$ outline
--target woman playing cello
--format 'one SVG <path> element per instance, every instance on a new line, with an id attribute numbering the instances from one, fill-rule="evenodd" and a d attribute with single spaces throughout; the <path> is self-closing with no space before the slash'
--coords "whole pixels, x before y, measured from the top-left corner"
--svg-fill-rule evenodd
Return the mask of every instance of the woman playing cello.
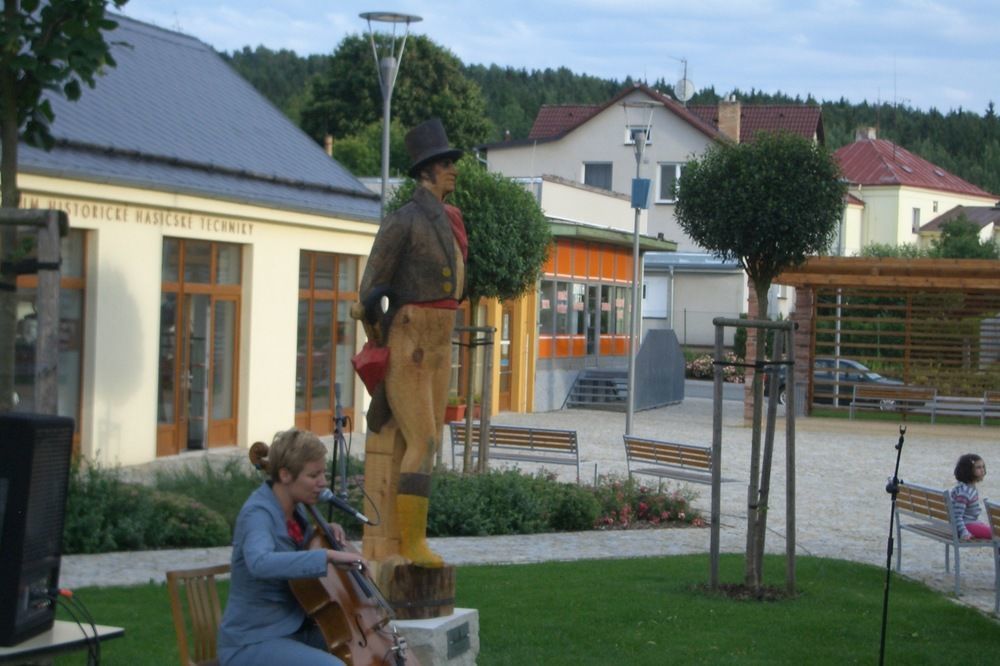
<path id="1" fill-rule="evenodd" d="M 326 448 L 313 433 L 293 429 L 276 434 L 268 455 L 270 478 L 251 494 L 239 513 L 234 531 L 231 567 L 231 588 L 218 635 L 218 654 L 222 666 L 264 665 L 283 664 L 338 666 L 344 663 L 327 651 L 320 629 L 306 614 L 289 586 L 291 579 L 318 578 L 327 575 L 328 564 L 346 568 L 364 569 L 367 565 L 358 553 L 342 550 L 319 548 L 307 549 L 313 529 L 298 504 L 314 505 L 327 484 L 325 472 Z M 345 543 L 343 529 L 338 525 L 331 525 L 339 544 Z"/>

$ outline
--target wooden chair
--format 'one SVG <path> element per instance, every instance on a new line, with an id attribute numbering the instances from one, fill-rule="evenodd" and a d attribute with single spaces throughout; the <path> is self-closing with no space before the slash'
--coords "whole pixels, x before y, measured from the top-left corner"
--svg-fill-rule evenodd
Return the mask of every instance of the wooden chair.
<path id="1" fill-rule="evenodd" d="M 216 582 L 216 576 L 230 573 L 230 564 L 224 564 L 204 568 L 170 571 L 166 573 L 167 584 L 178 645 L 181 666 L 211 666 L 217 664 L 217 633 L 221 617 L 221 610 Z M 186 597 L 186 615 L 181 596 Z"/>

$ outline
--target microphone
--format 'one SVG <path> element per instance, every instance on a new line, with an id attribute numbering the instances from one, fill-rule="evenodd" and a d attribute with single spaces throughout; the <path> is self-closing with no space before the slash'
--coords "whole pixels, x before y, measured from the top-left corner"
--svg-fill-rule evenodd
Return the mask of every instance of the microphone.
<path id="1" fill-rule="evenodd" d="M 319 500 L 330 504 L 341 511 L 353 517 L 359 521 L 366 524 L 372 523 L 366 516 L 359 512 L 345 500 L 339 497 L 328 488 L 324 488 L 319 495 Z"/>

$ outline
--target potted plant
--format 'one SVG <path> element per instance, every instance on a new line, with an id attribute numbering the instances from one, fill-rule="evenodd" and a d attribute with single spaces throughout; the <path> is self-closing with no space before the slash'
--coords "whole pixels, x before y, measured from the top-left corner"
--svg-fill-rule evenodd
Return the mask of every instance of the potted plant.
<path id="1" fill-rule="evenodd" d="M 457 395 L 453 395 L 449 397 L 445 412 L 445 423 L 449 423 L 453 421 L 460 421 L 465 418 L 466 404 L 463 398 Z"/>

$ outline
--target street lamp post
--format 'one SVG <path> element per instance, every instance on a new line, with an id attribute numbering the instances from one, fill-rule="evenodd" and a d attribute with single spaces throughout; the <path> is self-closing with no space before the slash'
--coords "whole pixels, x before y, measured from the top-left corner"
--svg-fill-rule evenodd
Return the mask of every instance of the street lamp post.
<path id="1" fill-rule="evenodd" d="M 623 102 L 626 124 L 626 138 L 632 141 L 636 164 L 635 178 L 632 183 L 632 191 L 631 204 L 634 210 L 633 253 L 633 277 L 630 322 L 626 415 L 625 434 L 631 435 L 635 408 L 636 374 L 636 359 L 639 345 L 640 278 L 640 221 L 641 211 L 647 207 L 648 196 L 650 181 L 640 177 L 640 170 L 646 143 L 651 131 L 653 109 L 658 105 L 654 102 Z M 638 115 L 641 123 L 630 117 L 630 111 L 633 116 Z"/>
<path id="2" fill-rule="evenodd" d="M 358 15 L 367 21 L 370 39 L 377 68 L 383 101 L 382 150 L 381 161 L 381 197 L 380 218 L 384 217 L 389 169 L 390 129 L 390 114 L 392 94 L 409 31 L 410 24 L 422 21 L 420 16 L 390 12 L 366 12 Z M 387 23 L 392 25 L 391 40 L 388 45 L 388 54 L 380 57 L 371 22 Z M 405 24 L 405 30 L 400 43 L 398 57 L 396 53 L 396 28 L 398 24 Z"/>

